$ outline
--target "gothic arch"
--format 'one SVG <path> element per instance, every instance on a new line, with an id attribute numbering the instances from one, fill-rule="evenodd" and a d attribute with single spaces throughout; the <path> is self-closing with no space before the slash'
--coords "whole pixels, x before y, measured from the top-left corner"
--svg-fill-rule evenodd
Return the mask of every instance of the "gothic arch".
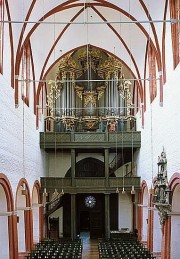
<path id="1" fill-rule="evenodd" d="M 104 162 L 101 161 L 95 158 L 89 157 L 87 158 L 85 158 L 76 163 L 76 177 L 104 177 Z M 71 167 L 66 174 L 65 177 L 71 177 Z"/>
<path id="2" fill-rule="evenodd" d="M 143 183 L 142 190 L 142 242 L 146 244 L 147 242 L 147 236 L 148 220 L 148 199 L 149 201 L 148 187 L 146 183 Z"/>
<path id="3" fill-rule="evenodd" d="M 31 205 L 30 190 L 28 184 L 25 178 L 21 178 L 19 182 L 17 187 L 16 194 L 16 208 L 18 212 L 18 222 L 19 220 L 18 227 L 18 247 L 19 253 L 22 253 L 30 251 L 32 247 L 33 243 L 33 236 L 32 217 L 32 210 Z"/>
<path id="4" fill-rule="evenodd" d="M 32 208 L 33 226 L 33 243 L 36 243 L 40 241 L 38 240 L 41 240 L 43 236 L 43 209 L 41 205 L 42 205 L 42 198 L 40 194 L 40 185 L 39 181 L 35 181 L 34 186 L 33 184 L 32 195 Z"/>
<path id="5" fill-rule="evenodd" d="M 180 248 L 177 242 L 178 239 L 177 238 L 179 235 L 179 229 L 180 231 L 179 223 L 180 205 L 179 201 L 180 193 L 180 173 L 174 173 L 171 178 L 170 181 L 170 187 L 172 191 L 172 214 L 169 220 L 169 225 L 166 226 L 166 231 L 167 235 L 166 240 L 167 238 L 167 243 L 170 249 L 169 250 L 168 249 L 170 258 L 173 259 L 177 258 L 180 252 Z"/>
<path id="6" fill-rule="evenodd" d="M 4 225 L 5 229 L 3 227 L 3 235 L 0 235 L 1 236 L 1 240 L 0 244 L 2 244 L 4 252 L 3 257 L 4 258 L 11 258 L 9 259 L 17 258 L 17 224 L 16 215 L 14 215 L 14 201 L 12 189 L 10 183 L 8 179 L 4 174 L 0 173 L 0 186 L 3 197 L 0 197 L 2 206 L 4 206 L 3 210 L 6 214 L 6 211 L 10 213 L 12 212 L 11 216 L 3 217 L 3 222 L 0 218 L 2 224 Z M 3 239 L 5 241 L 5 245 L 3 241 Z M 5 249 L 5 246 L 7 246 L 7 249 Z"/>

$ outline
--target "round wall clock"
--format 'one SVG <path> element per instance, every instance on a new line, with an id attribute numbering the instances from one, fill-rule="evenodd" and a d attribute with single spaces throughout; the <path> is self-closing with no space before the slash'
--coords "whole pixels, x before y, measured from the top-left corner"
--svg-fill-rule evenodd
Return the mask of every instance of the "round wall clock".
<path id="1" fill-rule="evenodd" d="M 95 206 L 96 202 L 96 200 L 94 196 L 87 196 L 84 201 L 86 206 L 86 207 L 91 208 L 93 208 Z"/>

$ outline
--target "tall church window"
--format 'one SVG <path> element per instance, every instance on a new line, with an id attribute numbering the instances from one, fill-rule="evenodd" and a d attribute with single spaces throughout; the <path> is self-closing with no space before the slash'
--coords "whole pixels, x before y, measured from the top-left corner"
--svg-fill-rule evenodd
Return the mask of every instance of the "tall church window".
<path id="1" fill-rule="evenodd" d="M 151 45 L 150 45 L 148 50 L 148 54 L 149 70 L 149 85 L 150 97 L 150 101 L 152 102 L 156 96 L 157 92 L 156 75 L 156 60 L 155 53 Z"/>
<path id="2" fill-rule="evenodd" d="M 22 77 L 21 84 L 22 94 L 22 98 L 27 105 L 29 105 L 30 83 L 29 78 L 30 80 L 30 61 L 31 63 L 30 54 L 30 44 L 28 44 L 23 48 L 22 65 Z"/>
<path id="3" fill-rule="evenodd" d="M 3 71 L 3 43 L 4 27 L 4 23 L 2 22 L 0 24 L 0 71 L 1 75 Z M 2 21 L 4 20 L 4 0 L 0 0 L 0 21 Z"/>
<path id="4" fill-rule="evenodd" d="M 171 24 L 172 41 L 172 45 L 173 57 L 174 69 L 179 64 L 180 58 L 180 24 L 179 22 L 175 22 Z M 180 18 L 180 0 L 170 0 L 170 13 L 171 19 L 179 20 Z"/>

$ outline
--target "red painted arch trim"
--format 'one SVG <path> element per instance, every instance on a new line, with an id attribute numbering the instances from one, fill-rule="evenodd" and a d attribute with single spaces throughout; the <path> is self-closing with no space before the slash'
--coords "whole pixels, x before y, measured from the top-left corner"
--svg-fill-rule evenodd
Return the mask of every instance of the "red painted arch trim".
<path id="1" fill-rule="evenodd" d="M 15 69 L 15 75 L 18 76 L 19 74 L 19 70 L 20 62 L 22 54 L 22 52 L 20 55 L 20 49 L 22 42 L 23 37 L 27 24 L 28 23 L 24 23 L 22 28 L 19 40 L 16 54 Z M 18 105 L 18 91 L 19 93 L 18 84 L 18 80 L 19 79 L 15 78 L 15 105 Z M 27 22 L 30 16 L 34 6 L 36 2 L 36 0 L 33 0 L 31 4 L 27 14 L 25 18 L 25 19 Z M 17 67 L 17 63 L 18 65 L 18 70 Z"/>
<path id="2" fill-rule="evenodd" d="M 149 210 L 148 213 L 148 229 L 147 242 L 147 246 L 149 251 L 153 252 L 153 242 L 154 226 L 154 211 Z M 153 207 L 153 198 L 152 194 L 150 194 L 149 205 L 149 207 Z"/>
<path id="3" fill-rule="evenodd" d="M 139 78 L 140 78 L 140 74 L 138 68 L 138 67 L 132 54 L 130 50 L 125 42 L 120 35 L 114 28 L 111 24 L 107 23 L 108 26 L 114 33 L 122 43 L 125 48 L 127 51 L 133 63 L 137 73 L 138 77 Z M 100 16 L 103 21 L 107 22 L 107 21 L 101 13 L 94 7 L 91 8 Z M 140 95 L 142 101 L 143 96 L 142 83 L 143 82 L 139 81 L 140 87 L 141 85 L 140 91 Z"/>
<path id="4" fill-rule="evenodd" d="M 179 55 L 179 24 L 177 23 L 173 23 L 175 24 L 171 24 L 171 33 L 172 45 L 173 59 L 174 69 L 176 68 L 179 63 L 180 60 Z M 173 0 L 169 0 L 170 16 L 171 19 L 179 19 L 176 8 L 176 3 L 177 1 L 179 5 L 179 1 Z"/>
<path id="5" fill-rule="evenodd" d="M 7 177 L 2 173 L 0 173 L 0 185 L 2 185 L 3 189 L 4 189 L 7 201 L 7 207 L 8 211 L 14 211 L 14 201 L 13 194 L 12 190 L 11 185 Z"/>
<path id="6" fill-rule="evenodd" d="M 155 54 L 158 67 L 158 71 L 162 71 L 162 69 L 161 54 L 160 49 L 156 32 L 154 25 L 151 22 L 151 25 L 155 40 L 156 44 L 156 47 L 151 39 L 149 39 L 149 43 L 150 43 L 153 49 Z M 163 85 L 162 78 L 160 75 L 160 103 L 164 102 L 163 101 Z M 145 4 L 140 0 L 142 6 L 149 20 L 152 20 L 150 15 L 147 9 Z M 132 21 L 136 21 L 136 19 L 132 16 L 129 14 L 128 16 L 127 14 L 124 10 L 120 9 L 123 14 L 129 17 Z M 145 29 L 139 24 L 136 25 L 142 30 L 142 31 L 147 38 L 147 39 L 149 38 L 147 33 Z M 140 95 L 142 101 L 143 95 Z M 98 1 L 101 2 L 103 1 Z M 143 89 L 142 92 L 143 94 Z M 156 48 L 157 46 L 157 50 Z M 141 91 L 140 92 L 141 94 Z M 143 124 L 144 126 L 144 123 Z"/>
<path id="7" fill-rule="evenodd" d="M 8 223 L 9 241 L 9 253 L 10 259 L 18 258 L 17 257 L 18 248 L 17 245 L 18 244 L 17 237 L 17 219 L 16 221 L 17 216 L 15 215 L 10 216 L 12 217 L 8 217 Z M 0 173 L 0 186 L 1 184 L 3 188 L 6 196 L 7 204 L 7 211 L 14 211 L 14 201 L 12 189 L 9 181 L 7 177 L 2 173 Z"/>
<path id="8" fill-rule="evenodd" d="M 29 40 L 30 55 L 31 64 L 31 68 L 33 80 L 33 87 L 34 101 L 33 99 L 34 103 L 34 114 L 36 114 L 36 89 L 35 76 L 35 72 L 34 63 L 32 50 L 31 46 L 31 42 Z"/>
<path id="9" fill-rule="evenodd" d="M 87 45 L 83 45 L 81 46 L 80 46 L 76 48 L 72 49 L 69 51 L 65 53 L 52 64 L 51 65 L 45 73 L 43 78 L 42 79 L 43 81 L 50 70 L 51 70 L 54 65 L 62 59 L 62 58 L 70 53 L 71 53 L 77 50 L 86 46 Z M 96 46 L 92 45 L 91 46 L 97 49 L 105 52 L 112 56 L 113 56 L 120 61 L 123 65 L 123 66 L 127 68 L 127 70 L 129 70 L 133 77 L 136 78 L 135 75 L 128 65 L 122 60 L 116 56 L 112 53 L 106 50 Z M 37 92 L 37 104 L 39 104 L 39 98 L 41 89 L 43 85 L 44 84 L 39 84 Z M 140 87 L 139 82 L 137 82 L 137 85 L 139 89 Z"/>
<path id="10" fill-rule="evenodd" d="M 157 176 L 155 176 L 152 180 L 153 187 L 154 187 L 157 181 Z"/>
<path id="11" fill-rule="evenodd" d="M 44 210 L 43 212 L 43 207 L 40 207 L 39 210 L 39 239 L 42 240 L 43 238 L 43 226 L 44 218 L 43 214 Z M 32 191 L 32 198 L 33 196 L 33 189 L 36 188 L 38 195 L 38 202 L 40 205 L 43 201 L 42 200 L 42 196 L 40 194 L 40 187 L 41 189 L 40 183 L 37 179 L 34 183 Z"/>
<path id="12" fill-rule="evenodd" d="M 100 6 L 105 6 L 120 12 L 130 19 L 130 20 L 134 21 L 138 21 L 129 13 L 128 13 L 124 10 L 119 7 L 114 5 L 114 4 L 106 2 L 102 0 L 95 0 L 101 3 L 104 3 L 99 5 Z M 153 48 L 156 55 L 158 61 L 158 53 L 156 48 L 151 38 L 149 39 L 149 34 L 141 24 L 137 23 L 136 22 L 137 27 L 139 27 L 141 31 L 142 31 L 146 38 L 150 40 L 151 44 L 152 44 L 152 48 Z"/>
<path id="13" fill-rule="evenodd" d="M 150 25 L 152 29 L 154 36 L 154 37 L 156 44 L 157 50 L 156 54 L 158 54 L 159 58 L 157 58 L 159 67 L 160 70 L 161 68 L 161 60 L 160 49 L 157 36 L 155 28 L 153 23 L 150 24 Z M 116 9 L 117 11 L 117 9 L 121 10 L 122 13 L 128 17 L 133 21 L 136 21 L 136 19 L 128 13 L 126 12 L 122 9 L 112 4 L 102 0 L 95 0 L 98 2 L 103 3 L 103 5 L 109 7 L 111 6 L 112 9 Z M 139 0 L 140 3 L 146 15 L 150 22 L 151 20 L 152 22 L 152 19 L 150 15 L 146 6 L 142 0 Z M 148 38 L 148 35 L 146 35 L 147 33 L 143 26 L 141 24 L 137 24 L 138 27 L 143 31 L 147 38 Z M 153 43 L 154 49 L 155 47 Z"/>
<path id="14" fill-rule="evenodd" d="M 145 188 L 148 188 L 148 186 L 146 182 L 146 181 L 143 180 L 141 184 L 141 192 L 140 203 L 143 204 L 143 200 Z"/>
<path id="15" fill-rule="evenodd" d="M 17 186 L 16 193 L 16 208 L 17 206 L 17 193 L 19 189 L 19 187 L 23 185 L 24 183 L 27 189 L 26 202 L 26 206 L 28 207 L 32 206 L 31 205 L 30 190 L 29 187 L 27 180 L 25 178 L 21 178 Z"/>
<path id="16" fill-rule="evenodd" d="M 146 78 L 147 69 L 147 65 L 148 53 L 148 40 L 147 42 L 145 55 L 144 66 L 144 78 Z M 146 111 L 146 81 L 144 81 L 144 111 Z"/>
<path id="17" fill-rule="evenodd" d="M 155 57 L 157 58 L 158 70 L 161 71 L 162 69 L 161 54 L 161 53 L 160 49 L 157 35 L 155 27 L 153 23 L 150 23 L 150 25 L 152 29 L 154 35 L 155 43 L 156 41 L 157 53 L 158 55 Z M 149 12 L 148 11 L 148 10 L 143 0 L 139 0 L 141 5 L 142 5 L 142 7 L 144 10 L 146 14 L 148 19 L 150 20 L 148 21 L 152 21 L 152 19 Z"/>
<path id="18" fill-rule="evenodd" d="M 137 65 L 136 64 L 134 58 L 131 53 L 127 46 L 123 40 L 114 28 L 109 24 L 108 25 L 113 31 L 121 41 L 125 47 L 131 58 L 136 69 L 136 71 L 140 79 L 140 76 Z M 42 80 L 42 76 L 44 72 L 45 67 L 52 52 L 55 46 L 65 31 L 69 26 L 69 23 L 63 30 L 56 40 L 49 53 L 43 66 L 43 68 L 41 74 L 40 80 Z M 139 91 L 141 99 L 142 101 L 143 97 L 143 93 L 142 84 L 140 81 L 140 84 L 138 84 Z M 91 6 L 98 15 L 105 21 L 107 20 L 98 12 L 98 11 L 94 6 L 93 4 L 90 4 Z M 147 38 L 148 36 L 148 35 L 144 29 L 141 25 L 137 24 L 144 33 Z M 119 8 L 113 8 L 119 11 L 123 11 L 121 12 L 125 14 L 125 15 L 129 17 L 129 15 L 123 10 Z M 157 56 L 157 52 L 154 45 L 152 41 L 151 42 L 152 46 L 156 54 L 156 59 L 158 59 Z M 80 12 L 76 14 L 77 17 L 81 11 L 82 12 L 85 9 L 83 9 L 79 11 Z M 131 19 L 135 21 L 136 19 L 134 17 L 130 16 Z M 76 17 L 74 16 L 71 21 L 72 22 Z M 39 96 L 39 93 L 38 94 Z M 37 103 L 38 105 L 38 102 Z"/>
<path id="19" fill-rule="evenodd" d="M 166 30 L 166 23 L 163 23 L 163 27 L 162 40 L 162 62 L 163 78 L 163 83 L 167 82 L 166 81 L 166 58 L 165 53 L 166 55 L 165 50 L 165 46 Z M 166 20 L 167 12 L 168 4 L 168 0 L 166 0 L 164 14 L 164 20 Z"/>
<path id="20" fill-rule="evenodd" d="M 23 43 L 22 44 L 22 40 L 24 35 L 25 27 L 27 26 L 23 27 L 23 29 L 20 38 L 17 51 L 15 67 L 15 74 L 18 75 L 19 75 L 20 63 L 23 51 L 23 46 L 25 46 L 28 42 L 30 38 L 30 37 L 35 30 L 40 24 L 38 22 L 37 25 L 36 23 L 32 29 L 31 29 Z M 59 11 L 63 11 L 63 10 L 71 8 L 72 6 L 74 7 L 75 5 L 68 6 L 63 8 L 63 6 L 66 4 L 64 3 L 50 11 L 42 17 L 39 21 L 43 21 L 44 20 L 51 15 Z M 18 105 L 18 79 L 16 79 L 15 82 L 15 105 Z M 33 6 L 32 4 L 30 9 L 26 18 L 28 21 L 31 11 L 32 13 Z M 69 3 L 73 1 L 68 1 Z"/>
<path id="21" fill-rule="evenodd" d="M 25 210 L 24 213 L 24 225 L 25 237 L 26 251 L 28 251 L 28 252 L 32 249 L 33 241 L 33 233 L 32 216 L 32 210 Z M 26 205 L 27 207 L 31 207 L 30 189 L 29 188 L 27 180 L 25 178 L 21 178 L 18 184 L 16 191 L 16 208 L 17 206 L 17 193 L 19 188 L 24 184 L 25 184 L 27 190 L 26 201 Z"/>
<path id="22" fill-rule="evenodd" d="M 14 89 L 14 49 L 13 38 L 12 27 L 11 23 L 7 24 L 9 25 L 9 37 L 10 41 L 11 57 L 11 85 Z M 8 2 L 9 1 L 5 0 L 6 10 L 7 11 L 8 21 L 11 21 L 11 17 L 9 7 Z"/>
<path id="23" fill-rule="evenodd" d="M 0 45 L 0 74 L 3 74 L 3 62 L 4 46 L 4 25 L 5 24 L 1 23 L 0 30 L 0 36 L 1 40 Z M 4 18 L 4 13 L 5 5 L 4 1 L 1 1 L 0 6 L 0 19 L 3 20 Z"/>
<path id="24" fill-rule="evenodd" d="M 179 183 L 180 185 L 180 173 L 174 173 L 170 179 L 169 184 L 172 191 L 174 191 L 174 190 Z"/>
<path id="25" fill-rule="evenodd" d="M 38 195 L 38 203 L 41 203 L 42 202 L 40 192 L 40 188 L 41 188 L 40 184 L 38 180 L 37 179 L 34 183 L 32 190 L 32 195 L 33 195 L 33 189 L 36 188 Z M 32 196 L 32 197 L 33 197 L 33 196 Z"/>
<path id="26" fill-rule="evenodd" d="M 68 23 L 64 28 L 57 38 L 48 54 L 43 66 L 40 77 L 40 80 L 42 80 L 45 68 L 52 53 L 56 45 L 64 33 L 68 28 L 71 24 L 72 23 Z M 38 96 L 37 99 L 37 104 L 39 104 L 39 96 L 41 88 L 43 85 L 43 83 L 40 83 L 38 87 L 37 96 Z M 73 22 L 79 15 L 80 14 L 82 13 L 84 9 L 82 8 L 71 20 L 70 22 Z M 55 64 L 54 62 L 53 65 Z M 64 54 L 63 56 L 65 56 Z"/>
<path id="27" fill-rule="evenodd" d="M 161 253 L 162 258 L 166 259 L 170 259 L 171 258 L 170 254 L 171 248 L 170 250 L 171 244 L 171 217 L 168 217 L 168 218 L 165 223 L 163 227 L 163 232 L 162 249 L 162 255 Z M 180 184 L 180 173 L 174 173 L 171 177 L 169 183 L 171 191 L 174 192 L 176 186 Z"/>
<path id="28" fill-rule="evenodd" d="M 141 242 L 142 238 L 142 234 L 143 218 L 143 211 L 142 207 L 138 207 L 138 238 Z M 138 197 L 139 199 L 138 200 L 139 204 L 143 204 L 143 199 L 144 191 L 147 186 L 147 185 L 146 181 L 143 180 L 141 184 L 141 193 L 139 193 L 139 197 Z"/>
<path id="29" fill-rule="evenodd" d="M 115 54 L 100 47 L 93 45 L 91 45 L 92 47 L 104 52 L 105 52 L 112 56 L 121 62 L 126 69 L 129 70 L 133 77 L 136 78 L 135 74 L 133 72 L 129 66 L 121 59 L 115 55 Z M 48 73 L 56 63 L 58 63 L 62 58 L 70 53 L 72 53 L 78 50 L 79 49 L 84 47 L 88 45 L 82 45 L 77 47 L 73 49 L 72 49 L 69 51 L 65 53 L 54 62 L 48 69 L 44 75 L 42 79 L 42 80 L 46 77 Z"/>
<path id="30" fill-rule="evenodd" d="M 17 216 L 15 215 L 10 216 L 12 217 L 8 217 L 8 223 L 9 241 L 9 253 L 10 259 L 12 259 L 17 258 L 18 250 L 17 231 Z M 14 211 L 14 202 L 12 190 L 10 183 L 8 179 L 4 174 L 0 173 L 0 183 L 4 189 L 7 201 L 7 210 L 10 211 Z"/>
<path id="31" fill-rule="evenodd" d="M 64 8 L 63 9 L 63 5 L 56 7 L 44 15 L 39 21 L 43 21 L 45 19 L 49 16 L 56 12 L 60 11 L 74 7 L 81 6 L 83 5 L 84 7 L 84 4 L 71 4 L 73 5 L 64 6 Z M 111 8 L 120 12 L 121 12 L 132 20 L 136 21 L 136 19 L 132 16 L 120 8 L 112 4 L 108 3 L 104 1 L 99 1 L 99 6 L 105 6 Z M 26 43 L 26 42 L 33 32 L 39 25 L 40 24 L 36 24 L 31 30 L 28 34 L 24 42 L 25 45 Z M 142 31 L 146 37 L 148 37 L 148 33 L 146 31 L 143 27 L 142 25 L 138 24 L 137 25 Z M 16 64 L 16 70 L 20 71 L 19 70 L 19 66 L 20 62 Z M 152 45 L 154 49 L 156 54 L 157 54 L 157 51 L 152 41 Z M 98 4 L 88 4 L 88 6 L 98 6 Z M 66 2 L 66 4 L 68 3 L 72 3 L 72 1 L 68 2 Z M 22 50 L 19 52 L 21 53 L 20 56 L 22 55 Z M 142 90 L 143 89 L 141 89 L 140 94 Z M 74 0 L 73 2 L 75 2 Z M 141 96 L 142 98 L 142 95 Z"/>
<path id="32" fill-rule="evenodd" d="M 148 188 L 148 186 L 145 180 L 143 180 L 141 184 L 142 193 L 144 194 L 144 191 L 147 186 Z"/>
<path id="33" fill-rule="evenodd" d="M 16 57 L 16 63 L 20 63 L 21 56 L 20 55 L 20 50 L 22 42 L 23 37 L 27 24 L 28 23 L 24 23 L 22 27 L 21 33 L 19 39 L 17 50 Z M 31 4 L 27 14 L 25 18 L 26 21 L 28 21 L 34 6 L 36 2 L 36 0 L 33 0 Z M 19 71 L 19 69 L 17 72 L 17 66 L 15 66 L 15 72 L 17 76 Z"/>
<path id="34" fill-rule="evenodd" d="M 22 30 L 18 46 L 17 50 L 16 63 L 15 68 L 15 72 L 18 76 L 19 72 L 19 67 L 22 54 L 24 44 L 25 45 L 26 45 L 30 38 L 30 37 L 37 27 L 40 26 L 40 23 L 37 22 L 29 32 L 23 42 L 22 41 L 27 24 L 25 24 Z M 41 22 L 43 21 L 50 16 L 56 13 L 57 12 L 63 11 L 67 9 L 69 9 L 73 7 L 82 6 L 82 4 L 76 4 L 78 5 L 73 4 L 68 6 L 65 6 L 66 4 L 68 2 L 70 3 L 74 1 L 68 1 L 66 3 L 60 4 L 62 5 L 57 6 L 53 9 L 47 13 L 41 18 L 40 17 L 39 22 Z M 33 5 L 31 5 L 31 9 L 30 9 L 26 18 L 27 22 L 28 21 L 31 11 L 32 13 Z"/>

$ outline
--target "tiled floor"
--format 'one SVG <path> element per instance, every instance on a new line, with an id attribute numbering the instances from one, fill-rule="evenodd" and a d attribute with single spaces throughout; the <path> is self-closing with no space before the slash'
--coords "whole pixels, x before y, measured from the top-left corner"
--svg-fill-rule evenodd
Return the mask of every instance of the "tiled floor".
<path id="1" fill-rule="evenodd" d="M 89 232 L 81 232 L 80 237 L 83 241 L 83 248 L 82 255 L 82 259 L 99 259 L 98 244 L 98 240 L 96 239 L 90 239 Z"/>

